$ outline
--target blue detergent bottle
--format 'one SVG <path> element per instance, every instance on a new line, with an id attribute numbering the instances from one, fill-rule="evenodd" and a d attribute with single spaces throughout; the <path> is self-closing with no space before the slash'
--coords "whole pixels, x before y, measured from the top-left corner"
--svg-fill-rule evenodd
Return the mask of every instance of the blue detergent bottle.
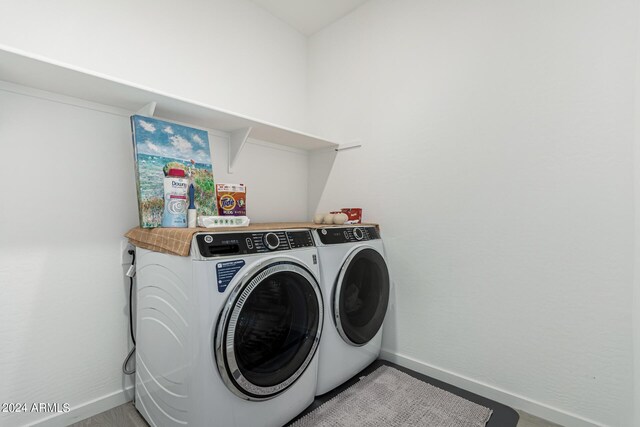
<path id="1" fill-rule="evenodd" d="M 187 227 L 187 194 L 189 182 L 185 175 L 185 171 L 181 169 L 170 169 L 167 175 L 164 179 L 164 209 L 161 226 L 164 227 L 183 228 Z"/>

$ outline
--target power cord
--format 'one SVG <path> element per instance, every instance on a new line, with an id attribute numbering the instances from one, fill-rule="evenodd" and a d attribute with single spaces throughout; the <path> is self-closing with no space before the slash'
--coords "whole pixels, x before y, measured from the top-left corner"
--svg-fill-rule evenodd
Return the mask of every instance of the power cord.
<path id="1" fill-rule="evenodd" d="M 129 302 L 129 319 L 130 333 L 132 341 L 135 348 L 136 342 L 134 333 L 133 322 L 133 309 L 132 305 L 133 285 L 133 274 L 130 278 Z M 128 252 L 132 257 L 132 266 L 136 265 L 135 264 L 135 250 L 129 250 Z"/>
<path id="2" fill-rule="evenodd" d="M 130 350 L 123 363 L 122 368 L 123 373 L 127 375 L 133 375 L 136 371 L 135 366 L 132 370 L 128 370 L 127 367 L 136 349 L 136 342 L 134 333 L 133 320 L 133 308 L 132 304 L 133 294 L 133 279 L 134 273 L 129 275 L 130 280 L 129 299 L 129 327 L 131 339 L 133 343 L 132 349 Z M 132 260 L 131 267 L 134 267 L 135 263 L 135 251 L 130 249 L 127 253 L 132 256 Z"/>

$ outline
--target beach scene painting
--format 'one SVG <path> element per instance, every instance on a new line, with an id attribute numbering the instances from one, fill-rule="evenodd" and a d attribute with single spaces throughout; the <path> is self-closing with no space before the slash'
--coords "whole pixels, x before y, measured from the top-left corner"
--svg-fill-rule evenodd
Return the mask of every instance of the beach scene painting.
<path id="1" fill-rule="evenodd" d="M 164 205 L 163 182 L 165 177 L 170 169 L 183 169 L 187 178 L 195 185 L 195 203 L 198 215 L 208 216 L 217 215 L 215 189 L 208 135 L 206 131 L 153 118 L 137 115 L 133 115 L 131 119 L 135 160 L 140 222 L 141 228 L 155 228 L 161 226 Z"/>

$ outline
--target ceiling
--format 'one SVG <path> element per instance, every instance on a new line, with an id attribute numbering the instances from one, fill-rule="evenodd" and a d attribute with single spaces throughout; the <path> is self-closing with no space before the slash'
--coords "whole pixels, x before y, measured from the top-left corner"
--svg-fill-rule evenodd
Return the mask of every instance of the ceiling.
<path id="1" fill-rule="evenodd" d="M 306 35 L 310 35 L 336 21 L 367 1 L 368 0 L 251 0 L 256 4 L 260 6 Z"/>

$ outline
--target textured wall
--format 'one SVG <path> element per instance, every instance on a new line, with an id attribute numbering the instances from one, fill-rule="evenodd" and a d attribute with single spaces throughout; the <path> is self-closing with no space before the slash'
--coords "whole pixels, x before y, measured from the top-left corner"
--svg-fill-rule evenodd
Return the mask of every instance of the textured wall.
<path id="1" fill-rule="evenodd" d="M 127 384 L 119 367 L 127 351 L 127 283 L 123 278 L 120 255 L 120 236 L 137 221 L 132 150 L 128 118 L 118 113 L 111 114 L 7 92 L 0 88 L 0 143 L 7 197 L 0 210 L 0 343 L 0 402 L 68 402 L 80 417 L 79 406 L 95 401 L 108 406 Z M 0 2 L 0 44 L 162 91 L 287 126 L 299 128 L 304 125 L 306 101 L 306 38 L 249 1 L 227 0 L 175 2 L 169 1 L 116 1 L 100 3 L 66 0 L 57 2 Z M 221 137 L 211 137 L 216 180 L 247 183 L 249 214 L 254 221 L 299 220 L 306 218 L 307 154 L 247 143 L 233 176 L 226 175 L 227 142 Z M 39 420 L 51 414 L 12 415 L 0 414 L 1 425 L 21 425 Z"/>
<path id="2" fill-rule="evenodd" d="M 630 426 L 632 409 L 632 337 L 631 306 L 633 271 L 633 98 L 636 16 L 635 1 L 574 1 L 554 2 L 497 0 L 484 2 L 404 0 L 396 1 L 373 0 L 342 20 L 309 39 L 310 130 L 346 140 L 362 138 L 363 149 L 339 152 L 317 206 L 319 210 L 362 205 L 367 219 L 381 222 L 396 288 L 397 303 L 386 328 L 385 347 L 391 351 L 501 390 L 569 415 L 582 426 L 590 420 L 607 425 Z"/>
<path id="3" fill-rule="evenodd" d="M 121 364 L 128 350 L 128 281 L 124 281 L 120 253 L 122 235 L 138 221 L 131 136 L 128 117 L 59 103 L 5 91 L 0 88 L 0 146 L 2 150 L 3 203 L 0 212 L 0 379 L 0 402 L 26 402 L 69 403 L 78 414 L 83 414 L 81 406 L 119 393 L 130 383 L 121 372 Z M 253 221 L 302 220 L 306 217 L 307 154 L 247 143 L 233 175 L 226 175 L 227 141 L 213 133 L 210 137 L 216 181 L 245 182 L 248 186 L 248 212 Z M 47 413 L 23 414 L 0 413 L 0 426 L 26 425 L 51 415 Z"/>
<path id="4" fill-rule="evenodd" d="M 18 2 L 0 1 L 0 45 L 5 45 L 164 92 L 297 129 L 305 125 L 306 79 L 306 38 L 267 12 L 247 0 L 190 0 L 177 2 L 169 0 L 115 0 L 100 3 L 72 0 L 49 2 L 28 0 Z"/>

